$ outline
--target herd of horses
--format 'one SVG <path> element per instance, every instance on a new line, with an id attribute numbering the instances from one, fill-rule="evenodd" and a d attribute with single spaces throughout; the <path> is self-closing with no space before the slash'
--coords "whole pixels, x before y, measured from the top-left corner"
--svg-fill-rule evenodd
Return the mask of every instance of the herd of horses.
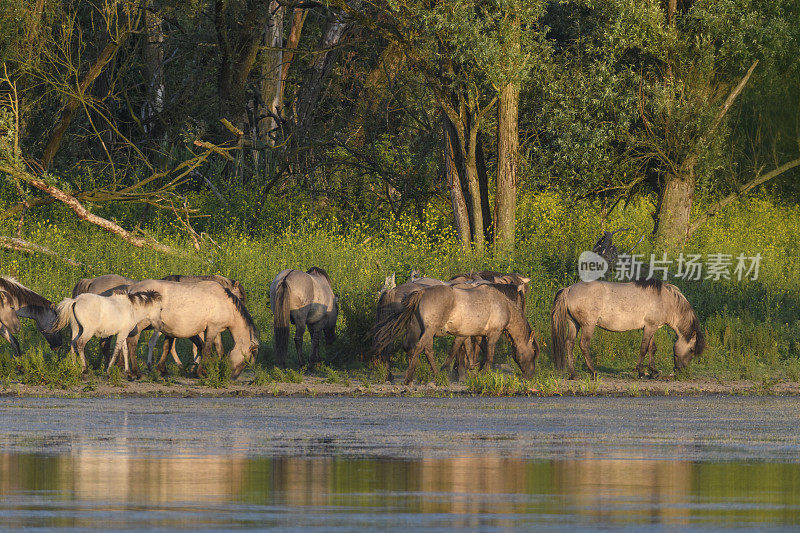
<path id="1" fill-rule="evenodd" d="M 175 350 L 175 339 L 191 339 L 197 375 L 204 375 L 203 363 L 215 348 L 221 358 L 224 352 L 221 334 L 228 329 L 235 343 L 228 353 L 234 379 L 249 364 L 254 363 L 259 349 L 259 333 L 246 307 L 247 295 L 240 282 L 218 275 L 176 276 L 138 281 L 114 274 L 77 281 L 71 296 L 57 305 L 11 278 L 0 277 L 0 333 L 11 343 L 15 356 L 21 355 L 16 335 L 21 329 L 20 318 L 31 318 L 54 351 L 62 344 L 61 329 L 71 325 L 70 351 L 86 372 L 85 346 L 91 338 L 98 337 L 108 369 L 118 363 L 128 375 L 139 375 L 135 352 L 142 331 L 152 329 L 148 349 L 147 365 L 152 366 L 158 338 L 165 337 L 157 369 L 164 374 L 169 354 L 179 366 L 183 365 Z M 541 344 L 526 317 L 526 301 L 530 279 L 519 274 L 481 271 L 456 276 L 447 281 L 412 274 L 410 281 L 396 286 L 394 274 L 388 277 L 379 293 L 375 322 L 371 332 L 374 355 L 383 360 L 388 370 L 399 337 L 409 359 L 404 383 L 412 383 L 420 354 L 425 353 L 435 376 L 440 372 L 434 359 L 433 338 L 452 335 L 454 340 L 442 370 L 453 365 L 460 378 L 480 365 L 481 371 L 492 367 L 496 344 L 504 333 L 511 341 L 514 360 L 525 378 L 533 378 Z M 554 366 L 574 377 L 573 348 L 578 332 L 582 331 L 579 346 L 591 374 L 597 373 L 588 349 L 596 326 L 609 331 L 644 330 L 637 367 L 639 377 L 656 377 L 654 333 L 665 324 L 676 332 L 673 358 L 676 371 L 683 368 L 704 349 L 704 337 L 695 311 L 677 287 L 653 278 L 625 283 L 599 281 L 579 282 L 557 291 L 550 316 Z M 299 364 L 304 367 L 303 338 L 307 328 L 311 337 L 310 365 L 320 363 L 319 344 L 323 336 L 327 344 L 335 342 L 338 302 L 330 278 L 323 268 L 313 267 L 306 272 L 290 269 L 280 272 L 269 285 L 270 306 L 274 317 L 275 356 L 278 364 L 286 367 L 291 324 L 295 326 L 294 340 Z M 649 353 L 648 372 L 643 366 L 645 355 Z M 112 351 L 111 338 L 117 338 Z"/>

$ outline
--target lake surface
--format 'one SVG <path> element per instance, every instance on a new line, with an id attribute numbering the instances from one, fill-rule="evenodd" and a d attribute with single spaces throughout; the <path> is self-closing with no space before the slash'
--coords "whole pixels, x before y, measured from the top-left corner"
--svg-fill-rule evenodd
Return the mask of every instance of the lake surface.
<path id="1" fill-rule="evenodd" d="M 414 529 L 496 531 L 514 529 L 552 530 L 613 528 L 642 529 L 797 529 L 800 525 L 800 398 L 706 396 L 689 398 L 423 398 L 97 399 L 0 399 L 0 529 L 256 529 L 348 531 Z"/>

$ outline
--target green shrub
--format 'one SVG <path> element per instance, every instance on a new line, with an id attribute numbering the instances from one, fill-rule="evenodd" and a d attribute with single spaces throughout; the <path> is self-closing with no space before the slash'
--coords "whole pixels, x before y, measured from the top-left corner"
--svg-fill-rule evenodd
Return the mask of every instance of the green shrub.
<path id="1" fill-rule="evenodd" d="M 232 373 L 232 369 L 228 358 L 224 357 L 220 358 L 215 355 L 202 364 L 206 375 L 200 378 L 200 384 L 207 387 L 216 388 L 227 388 L 230 384 Z"/>

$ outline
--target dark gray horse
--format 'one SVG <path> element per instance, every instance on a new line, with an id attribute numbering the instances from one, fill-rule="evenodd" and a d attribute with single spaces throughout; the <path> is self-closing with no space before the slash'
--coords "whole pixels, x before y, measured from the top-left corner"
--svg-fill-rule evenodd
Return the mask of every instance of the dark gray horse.
<path id="1" fill-rule="evenodd" d="M 322 268 L 312 267 L 306 272 L 290 269 L 284 270 L 277 275 L 270 285 L 270 299 L 274 320 L 275 344 L 277 361 L 282 366 L 286 366 L 290 323 L 295 325 L 295 343 L 300 366 L 305 365 L 302 347 L 306 327 L 310 330 L 312 345 L 310 362 L 313 366 L 319 362 L 319 347 L 320 337 L 324 333 L 328 345 L 332 344 L 336 339 L 335 329 L 338 313 L 338 299 L 334 294 L 329 276 Z"/>
<path id="2" fill-rule="evenodd" d="M 671 327 L 677 335 L 674 347 L 674 366 L 676 370 L 685 368 L 694 356 L 702 353 L 705 346 L 704 336 L 695 311 L 677 287 L 656 279 L 625 283 L 617 283 L 601 281 L 580 282 L 560 290 L 555 296 L 551 318 L 551 328 L 554 362 L 557 369 L 563 370 L 567 360 L 570 378 L 574 378 L 573 347 L 578 331 L 582 330 L 580 347 L 590 372 L 596 377 L 597 373 L 591 358 L 589 347 L 595 327 L 617 332 L 642 329 L 643 335 L 638 362 L 636 369 L 640 377 L 646 376 L 643 368 L 644 354 L 649 352 L 649 369 L 651 379 L 659 375 L 654 366 L 655 345 L 654 334 L 663 324 Z"/>
<path id="3" fill-rule="evenodd" d="M 15 356 L 19 357 L 21 353 L 19 343 L 14 335 L 18 334 L 21 328 L 20 318 L 30 318 L 34 320 L 37 328 L 47 340 L 50 347 L 54 350 L 62 345 L 62 337 L 60 333 L 51 333 L 49 330 L 57 318 L 54 304 L 46 298 L 31 290 L 12 278 L 0 277 L 0 333 L 11 345 Z"/>
<path id="4" fill-rule="evenodd" d="M 457 338 L 474 337 L 487 337 L 488 360 L 492 360 L 495 346 L 504 331 L 510 336 L 514 347 L 514 358 L 526 378 L 532 378 L 539 351 L 538 343 L 526 319 L 514 305 L 509 298 L 491 285 L 482 284 L 469 288 L 456 288 L 449 286 L 433 286 L 413 292 L 403 302 L 403 311 L 397 318 L 384 325 L 375 336 L 376 345 L 379 350 L 391 343 L 397 335 L 404 331 L 406 335 L 404 346 L 408 351 L 409 365 L 404 382 L 408 384 L 412 381 L 419 356 L 424 350 L 435 376 L 438 372 L 433 355 L 433 340 L 435 336 L 452 335 Z M 455 341 L 450 356 L 460 345 Z"/>

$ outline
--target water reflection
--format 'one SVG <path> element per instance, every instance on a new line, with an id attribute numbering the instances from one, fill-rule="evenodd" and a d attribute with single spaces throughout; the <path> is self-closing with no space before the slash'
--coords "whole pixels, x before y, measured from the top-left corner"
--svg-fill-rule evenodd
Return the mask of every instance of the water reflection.
<path id="1" fill-rule="evenodd" d="M 333 457 L 254 457 L 223 455 L 136 455 L 82 448 L 69 455 L 0 454 L 0 527 L 205 527 L 346 528 L 498 528 L 531 526 L 664 525 L 677 527 L 708 524 L 757 527 L 764 524 L 800 525 L 800 464 L 664 461 L 632 458 L 625 460 L 594 459 L 590 453 L 579 459 L 545 461 L 497 456 L 463 456 L 450 458 L 394 459 Z"/>

